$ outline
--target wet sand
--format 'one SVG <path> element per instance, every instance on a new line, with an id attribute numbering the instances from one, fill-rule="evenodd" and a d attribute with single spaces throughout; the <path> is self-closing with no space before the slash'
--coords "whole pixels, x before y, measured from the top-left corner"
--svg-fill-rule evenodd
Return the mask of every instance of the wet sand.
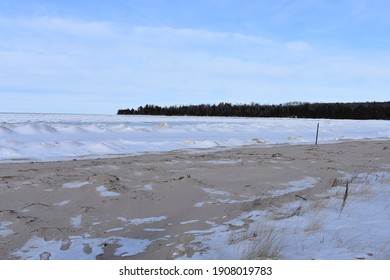
<path id="1" fill-rule="evenodd" d="M 204 235 L 211 227 L 225 223 L 248 211 L 262 210 L 298 200 L 310 200 L 331 188 L 334 181 L 345 173 L 375 172 L 390 168 L 390 141 L 346 141 L 334 144 L 304 145 L 251 146 L 217 151 L 199 150 L 195 152 L 181 151 L 113 158 L 39 163 L 0 163 L 0 259 L 66 259 L 170 259 L 193 255 L 193 246 L 189 246 L 197 232 L 202 231 Z M 298 187 L 293 187 L 292 181 L 304 182 Z M 244 224 L 231 227 L 243 227 L 248 226 Z"/>

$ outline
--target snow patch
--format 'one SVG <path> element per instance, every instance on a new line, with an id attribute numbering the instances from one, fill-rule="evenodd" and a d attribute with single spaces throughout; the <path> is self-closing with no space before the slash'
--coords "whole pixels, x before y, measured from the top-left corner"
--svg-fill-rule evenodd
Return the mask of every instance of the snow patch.
<path id="1" fill-rule="evenodd" d="M 142 230 L 150 232 L 163 232 L 166 230 L 162 228 L 145 228 Z"/>
<path id="2" fill-rule="evenodd" d="M 6 237 L 11 235 L 15 232 L 11 229 L 6 228 L 12 224 L 12 222 L 8 221 L 0 221 L 0 237 Z"/>
<path id="3" fill-rule="evenodd" d="M 64 188 L 81 188 L 81 187 L 86 185 L 90 183 L 88 182 L 82 182 L 77 181 L 73 182 L 65 183 L 61 186 Z"/>
<path id="4" fill-rule="evenodd" d="M 167 219 L 167 216 L 161 216 L 157 217 L 152 217 L 142 218 L 138 218 L 127 220 L 126 220 L 129 224 L 136 225 L 146 224 L 163 221 Z"/>
<path id="5" fill-rule="evenodd" d="M 239 163 L 242 161 L 240 160 L 232 160 L 222 159 L 220 160 L 213 160 L 207 161 L 207 163 L 216 164 L 216 165 L 221 164 L 226 164 L 230 165 Z"/>
<path id="6" fill-rule="evenodd" d="M 70 218 L 70 223 L 72 226 L 77 228 L 81 226 L 82 219 L 82 215 L 80 213 L 80 215 Z"/>
<path id="7" fill-rule="evenodd" d="M 300 191 L 308 188 L 312 188 L 315 187 L 319 180 L 315 178 L 311 177 L 305 177 L 305 178 L 301 180 L 291 181 L 287 183 L 283 183 L 279 185 L 288 187 L 288 188 L 281 190 L 277 190 L 269 192 L 269 195 L 274 196 L 272 197 L 280 196 L 293 192 Z"/>
<path id="8" fill-rule="evenodd" d="M 184 221 L 180 223 L 182 225 L 196 223 L 200 221 L 198 220 L 190 220 L 188 221 Z"/>
<path id="9" fill-rule="evenodd" d="M 118 227 L 120 228 L 113 228 L 106 231 L 106 233 L 108 233 L 122 230 L 125 228 L 122 227 Z"/>
<path id="10" fill-rule="evenodd" d="M 58 206 L 62 206 L 66 205 L 71 201 L 69 200 L 66 200 L 59 202 L 52 205 Z"/>
<path id="11" fill-rule="evenodd" d="M 100 186 L 96 188 L 96 192 L 97 190 L 100 194 L 100 196 L 105 197 L 112 197 L 119 196 L 120 194 L 116 192 L 110 191 L 108 191 L 104 185 L 102 186 Z"/>
<path id="12" fill-rule="evenodd" d="M 97 238 L 88 238 L 85 236 L 73 236 L 68 240 L 50 240 L 46 241 L 42 238 L 34 236 L 21 248 L 12 253 L 12 256 L 27 260 L 28 259 L 33 259 L 37 260 L 41 259 L 62 260 L 94 260 L 98 255 L 103 253 L 106 244 L 111 244 L 119 247 L 114 250 L 114 256 L 124 257 L 132 256 L 145 251 L 152 242 L 146 239 L 136 239 L 121 237 Z"/>

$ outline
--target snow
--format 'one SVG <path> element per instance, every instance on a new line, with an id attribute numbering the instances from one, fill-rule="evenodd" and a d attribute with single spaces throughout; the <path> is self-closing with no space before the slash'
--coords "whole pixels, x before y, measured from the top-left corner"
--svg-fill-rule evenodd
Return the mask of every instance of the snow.
<path id="1" fill-rule="evenodd" d="M 66 188 L 80 188 L 85 185 L 89 184 L 89 182 L 81 182 L 75 181 L 77 182 L 71 182 L 63 184 L 63 187 Z"/>
<path id="2" fill-rule="evenodd" d="M 12 222 L 8 221 L 0 221 L 0 237 L 6 237 L 14 233 L 15 232 L 11 229 L 6 228 L 12 224 Z"/>
<path id="3" fill-rule="evenodd" d="M 73 236 L 68 239 L 70 240 L 45 240 L 42 238 L 34 236 L 20 249 L 11 254 L 22 259 L 42 259 L 65 260 L 75 260 L 79 259 L 88 260 L 94 260 L 98 255 L 103 253 L 103 249 L 106 244 L 112 244 L 119 247 L 114 250 L 114 255 L 123 257 L 135 255 L 144 251 L 151 243 L 151 241 L 144 239 L 136 239 L 121 237 L 97 238 L 90 238 L 87 236 Z M 67 249 L 63 250 L 65 246 Z"/>
<path id="4" fill-rule="evenodd" d="M 70 219 L 70 223 L 72 226 L 78 228 L 76 227 L 80 227 L 82 220 L 82 216 L 80 213 L 80 215 L 73 217 Z"/>
<path id="5" fill-rule="evenodd" d="M 162 232 L 166 230 L 162 228 L 145 228 L 142 230 L 150 232 Z"/>
<path id="6" fill-rule="evenodd" d="M 216 160 L 206 161 L 209 163 L 218 165 L 216 164 L 236 164 L 241 162 L 238 160 L 234 161 L 236 160 L 227 160 L 223 159 L 225 160 Z"/>
<path id="7" fill-rule="evenodd" d="M 320 123 L 319 143 L 332 143 L 345 140 L 390 139 L 390 122 L 377 120 L 361 121 L 343 120 L 285 119 L 186 117 L 83 115 L 29 114 L 0 114 L 0 162 L 21 161 L 45 161 L 116 156 L 149 152 L 158 152 L 182 149 L 189 151 L 200 148 L 220 149 L 250 145 L 265 147 L 276 144 L 314 144 L 316 125 Z M 220 224 L 214 221 L 205 221 L 209 228 L 200 230 L 195 229 L 185 232 L 195 239 L 189 244 L 176 244 L 176 248 L 180 253 L 186 245 L 193 248 L 194 255 L 176 254 L 177 258 L 190 259 L 229 259 L 252 258 L 305 259 L 390 259 L 390 164 L 381 167 L 389 172 L 375 172 L 343 175 L 345 180 L 349 180 L 349 195 L 343 208 L 344 185 L 336 186 L 319 196 L 317 201 L 298 200 L 276 209 L 248 211 L 227 222 Z M 81 236 L 73 236 L 66 240 L 48 240 L 35 236 L 30 239 L 20 249 L 13 252 L 13 256 L 25 259 L 94 259 L 102 253 L 106 244 L 115 245 L 114 256 L 131 256 L 145 251 L 154 241 L 145 239 L 135 239 L 117 236 L 105 238 L 92 238 L 88 234 Z M 283 183 L 284 190 L 275 190 L 266 195 L 273 197 L 313 187 L 320 179 L 311 177 L 305 177 L 301 180 Z M 150 224 L 167 220 L 167 216 L 128 219 L 122 216 L 117 219 L 130 225 L 141 226 L 146 231 L 163 231 L 163 228 L 145 226 Z M 238 201 L 229 198 L 230 193 L 210 188 L 202 188 L 213 200 L 196 203 L 195 207 L 213 203 L 234 203 Z M 0 238 L 14 234 L 10 221 L 0 221 Z M 102 196 L 116 196 L 120 193 L 108 191 L 104 185 L 95 189 Z M 69 189 L 80 188 L 89 182 L 69 182 L 62 186 Z M 83 217 L 79 215 L 68 220 L 73 227 L 80 227 Z M 212 164 L 235 164 L 240 162 L 221 160 L 208 162 Z M 198 220 L 189 220 L 179 223 L 197 225 Z M 152 184 L 144 184 L 144 190 L 153 191 Z M 62 206 L 70 202 L 64 199 L 54 205 Z M 106 232 L 117 232 L 123 228 L 113 228 Z M 249 197 L 242 201 L 254 199 Z"/>
<path id="8" fill-rule="evenodd" d="M 305 189 L 315 187 L 315 186 L 319 179 L 316 179 L 312 177 L 306 177 L 304 179 L 295 181 L 289 181 L 291 182 L 280 184 L 284 186 L 289 186 L 289 188 L 281 190 L 278 190 L 270 192 L 271 196 L 273 197 L 285 195 L 285 194 L 298 191 L 305 190 Z"/>
<path id="9" fill-rule="evenodd" d="M 207 193 L 216 195 L 225 196 L 230 196 L 230 193 L 223 191 L 218 190 L 210 188 L 203 188 L 203 191 Z"/>
<path id="10" fill-rule="evenodd" d="M 194 241 L 190 244 L 196 253 L 191 256 L 181 256 L 180 259 L 237 259 L 255 258 L 300 259 L 390 259 L 390 229 L 389 225 L 390 217 L 390 172 L 375 172 L 371 173 L 346 174 L 344 178 L 350 180 L 349 193 L 345 207 L 341 207 L 346 186 L 337 186 L 320 196 L 318 201 L 299 201 L 285 204 L 282 208 L 263 211 L 257 210 L 243 213 L 237 218 L 223 224 L 209 223 L 212 227 L 207 230 L 186 232 L 194 236 Z M 242 226 L 247 224 L 247 229 L 230 230 L 229 225 Z M 296 186 L 297 181 L 291 183 L 293 190 Z M 177 248 L 183 247 L 183 244 L 178 244 Z"/>
<path id="11" fill-rule="evenodd" d="M 189 220 L 187 221 L 181 222 L 180 224 L 182 225 L 196 223 L 200 221 L 198 220 Z"/>
<path id="12" fill-rule="evenodd" d="M 69 202 L 70 204 L 70 200 L 66 200 L 53 204 L 56 206 L 63 206 L 68 204 Z"/>
<path id="13" fill-rule="evenodd" d="M 105 186 L 100 186 L 96 188 L 96 191 L 98 191 L 100 195 L 100 196 L 107 197 L 112 197 L 119 196 L 120 194 L 116 192 L 110 191 L 107 190 Z"/>
<path id="14" fill-rule="evenodd" d="M 144 187 L 144 189 L 148 191 L 152 191 L 153 189 L 153 185 L 151 184 L 145 184 Z"/>
<path id="15" fill-rule="evenodd" d="M 209 194 L 209 198 L 213 198 L 212 200 L 208 201 L 198 202 L 194 204 L 194 207 L 202 208 L 205 204 L 233 204 L 241 202 L 246 202 L 255 199 L 255 197 L 253 197 L 245 195 L 240 195 L 245 199 L 243 200 L 230 199 L 231 194 L 227 192 L 211 188 L 202 188 L 202 189 L 205 193 Z"/>
<path id="16" fill-rule="evenodd" d="M 127 220 L 127 219 L 122 217 L 118 217 L 119 220 L 126 222 L 128 222 L 128 224 L 136 225 L 147 224 L 156 222 L 163 221 L 167 219 L 167 216 L 161 216 L 157 217 L 153 217 L 141 218 L 136 218 Z"/>
<path id="17" fill-rule="evenodd" d="M 33 114 L 16 114 L 2 113 L 0 117 L 0 162 L 19 161 L 46 161 L 117 156 L 150 152 L 158 152 L 179 149 L 193 150 L 198 149 L 213 149 L 251 145 L 257 145 L 264 146 L 283 143 L 290 144 L 314 143 L 317 123 L 320 123 L 319 143 L 330 143 L 342 140 L 355 139 L 388 139 L 390 135 L 389 121 L 375 120 L 349 120 L 262 118 L 199 117 L 138 116 L 108 115 Z M 235 164 L 228 161 L 219 161 L 214 164 Z"/>
<path id="18" fill-rule="evenodd" d="M 120 231 L 124 229 L 123 227 L 118 227 L 120 228 L 113 228 L 109 230 L 106 231 L 106 233 L 115 232 L 116 231 Z"/>

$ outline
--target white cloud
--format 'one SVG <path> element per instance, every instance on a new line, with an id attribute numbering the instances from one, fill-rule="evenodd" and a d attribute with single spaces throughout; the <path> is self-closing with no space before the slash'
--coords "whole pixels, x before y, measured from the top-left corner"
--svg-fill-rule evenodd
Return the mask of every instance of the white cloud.
<path id="1" fill-rule="evenodd" d="M 383 99 L 390 84 L 390 62 L 388 53 L 356 52 L 326 48 L 300 40 L 282 42 L 268 38 L 251 36 L 245 34 L 193 29 L 179 29 L 167 27 L 121 26 L 106 22 L 91 22 L 62 18 L 45 18 L 26 19 L 0 19 L 0 25 L 4 27 L 1 35 L 3 39 L 0 43 L 0 95 L 12 92 L 18 92 L 33 96 L 38 92 L 48 94 L 62 94 L 69 96 L 68 100 L 80 100 L 81 106 L 94 96 L 112 112 L 120 107 L 141 105 L 145 103 L 174 104 L 227 101 L 232 102 L 261 102 L 276 103 L 297 100 L 329 99 L 350 101 L 351 95 L 360 100 L 367 94 L 375 93 L 376 99 Z M 122 104 L 126 99 L 129 104 Z"/>
<path id="2" fill-rule="evenodd" d="M 112 30 L 113 26 L 107 22 L 91 21 L 83 21 L 75 19 L 64 18 L 60 17 L 43 17 L 27 18 L 23 18 L 10 19 L 8 18 L 0 18 L 0 25 L 4 27 L 14 27 L 21 28 L 26 30 L 41 31 L 39 32 L 49 31 L 57 33 L 61 33 L 61 35 L 71 35 L 81 37 L 100 37 L 100 38 L 113 36 Z"/>
<path id="3" fill-rule="evenodd" d="M 132 29 L 137 34 L 141 34 L 145 36 L 151 36 L 163 39 L 164 38 L 170 39 L 174 39 L 174 42 L 178 41 L 206 43 L 221 43 L 221 41 L 229 41 L 232 43 L 246 43 L 250 44 L 263 45 L 274 46 L 275 42 L 268 38 L 263 37 L 246 35 L 239 33 L 219 32 L 201 29 L 192 29 L 164 27 L 153 27 L 139 26 Z"/>
<path id="4" fill-rule="evenodd" d="M 312 51 L 313 49 L 313 48 L 309 43 L 302 41 L 291 41 L 286 44 L 286 49 L 295 54 L 306 54 Z"/>

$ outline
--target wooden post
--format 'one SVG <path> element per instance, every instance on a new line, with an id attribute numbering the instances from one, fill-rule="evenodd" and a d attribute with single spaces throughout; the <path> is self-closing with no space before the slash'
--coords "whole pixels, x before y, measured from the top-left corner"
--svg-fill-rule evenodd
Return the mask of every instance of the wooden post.
<path id="1" fill-rule="evenodd" d="M 317 145 L 318 141 L 319 125 L 319 122 L 317 125 L 316 138 L 315 145 Z"/>

